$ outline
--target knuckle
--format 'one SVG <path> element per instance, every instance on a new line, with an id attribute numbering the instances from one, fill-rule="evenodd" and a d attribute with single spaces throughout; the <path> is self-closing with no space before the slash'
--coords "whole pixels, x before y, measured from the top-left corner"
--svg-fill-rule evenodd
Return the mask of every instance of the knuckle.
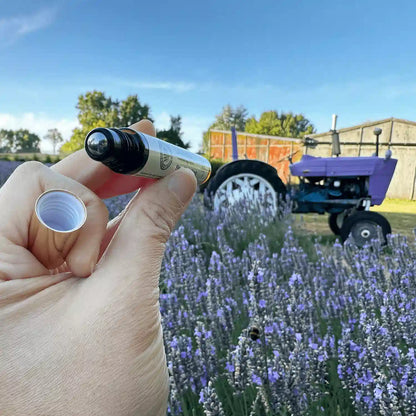
<path id="1" fill-rule="evenodd" d="M 87 212 L 93 213 L 94 222 L 98 222 L 99 223 L 104 222 L 107 224 L 109 216 L 109 212 L 107 207 L 104 201 L 97 196 L 97 195 L 87 188 L 82 187 L 76 190 L 74 188 L 73 193 L 79 196 L 79 197 L 83 202 L 87 208 Z M 87 215 L 91 218 L 91 214 Z"/>
<path id="2" fill-rule="evenodd" d="M 109 211 L 104 201 L 97 197 L 98 201 L 97 200 L 97 205 L 98 209 L 102 216 L 108 219 L 109 215 Z"/>
<path id="3" fill-rule="evenodd" d="M 19 176 L 24 175 L 24 176 L 38 174 L 47 168 L 40 162 L 38 161 L 28 161 L 23 163 L 16 168 L 14 172 L 15 176 Z"/>
<path id="4" fill-rule="evenodd" d="M 174 216 L 171 209 L 167 206 L 163 205 L 159 202 L 143 200 L 141 204 L 139 204 L 139 215 L 145 219 L 148 223 L 149 227 L 146 231 L 150 234 L 149 236 L 154 238 L 161 242 L 166 243 L 172 231 L 175 224 Z"/>

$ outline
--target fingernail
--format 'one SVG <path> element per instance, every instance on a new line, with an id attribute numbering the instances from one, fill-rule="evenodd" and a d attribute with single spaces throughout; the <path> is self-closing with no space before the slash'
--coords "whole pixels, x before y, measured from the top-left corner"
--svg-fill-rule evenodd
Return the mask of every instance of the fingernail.
<path id="1" fill-rule="evenodd" d="M 174 193 L 179 198 L 181 202 L 186 203 L 188 202 L 195 192 L 196 188 L 196 179 L 194 173 L 190 169 L 182 168 L 171 174 L 169 178 L 168 189 Z"/>

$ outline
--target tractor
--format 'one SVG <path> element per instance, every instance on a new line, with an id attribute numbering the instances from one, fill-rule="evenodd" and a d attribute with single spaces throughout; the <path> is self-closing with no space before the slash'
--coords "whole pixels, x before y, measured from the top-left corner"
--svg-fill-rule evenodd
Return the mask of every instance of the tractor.
<path id="1" fill-rule="evenodd" d="M 370 211 L 371 206 L 380 205 L 384 199 L 397 164 L 397 159 L 393 159 L 391 150 L 387 150 L 384 157 L 379 157 L 379 137 L 382 132 L 381 128 L 375 128 L 376 144 L 375 153 L 370 157 L 341 157 L 339 134 L 336 129 L 336 115 L 334 114 L 332 126 L 332 157 L 316 157 L 304 154 L 299 162 L 293 163 L 289 155 L 291 175 L 299 178 L 299 184 L 286 187 L 278 175 L 274 167 L 262 161 L 245 159 L 233 161 L 222 166 L 208 184 L 205 193 L 205 202 L 216 209 L 228 206 L 243 199 L 261 198 L 263 202 L 276 210 L 280 201 L 290 198 L 292 213 L 308 213 L 329 214 L 328 221 L 331 231 L 345 241 L 350 235 L 358 248 L 380 236 L 378 229 L 381 229 L 382 242 L 386 243 L 386 236 L 391 233 L 391 227 L 387 219 L 379 213 Z M 307 147 L 314 148 L 319 144 L 314 138 L 306 137 L 302 143 Z M 233 148 L 237 149 L 235 133 L 233 139 Z"/>

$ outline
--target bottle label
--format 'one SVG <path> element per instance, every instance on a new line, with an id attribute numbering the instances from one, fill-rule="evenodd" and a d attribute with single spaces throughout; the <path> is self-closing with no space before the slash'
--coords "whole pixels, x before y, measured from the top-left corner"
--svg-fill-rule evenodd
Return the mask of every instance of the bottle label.
<path id="1" fill-rule="evenodd" d="M 209 178 L 211 171 L 211 166 L 208 160 L 201 156 L 184 149 L 140 132 L 140 135 L 145 137 L 148 145 L 148 157 L 147 161 L 141 170 L 134 175 L 152 178 L 161 178 L 169 174 L 182 167 L 191 169 L 195 174 L 198 184 L 202 184 Z"/>

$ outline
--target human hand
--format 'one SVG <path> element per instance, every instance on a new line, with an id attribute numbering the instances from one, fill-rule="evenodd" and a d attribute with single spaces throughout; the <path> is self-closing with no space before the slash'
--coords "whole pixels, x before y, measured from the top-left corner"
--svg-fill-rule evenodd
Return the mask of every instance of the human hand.
<path id="1" fill-rule="evenodd" d="M 116 174 L 100 163 L 93 162 L 82 149 L 50 168 L 35 162 L 27 163 L 18 168 L 0 190 L 0 308 L 0 416 L 118 415 L 164 415 L 167 411 L 168 379 L 159 310 L 159 275 L 165 244 L 175 224 L 187 206 L 196 188 L 196 181 L 192 172 L 182 169 L 159 181 Z M 66 257 L 66 262 L 53 275 L 28 249 L 28 233 L 36 199 L 44 191 L 58 188 L 67 189 L 81 198 L 87 209 L 87 219 L 75 243 Z M 101 199 L 130 192 L 142 188 L 120 215 L 107 224 L 108 213 Z M 143 121 L 131 127 L 155 136 L 154 126 L 149 122 Z"/>

